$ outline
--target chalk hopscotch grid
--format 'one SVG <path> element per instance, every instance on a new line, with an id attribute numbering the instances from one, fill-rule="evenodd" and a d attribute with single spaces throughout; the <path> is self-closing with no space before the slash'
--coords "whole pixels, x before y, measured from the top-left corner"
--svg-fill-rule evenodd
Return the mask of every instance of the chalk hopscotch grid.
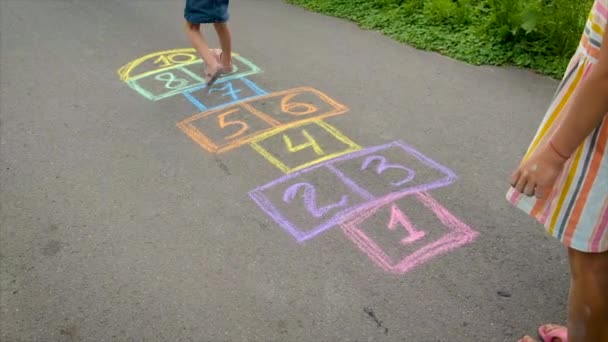
<path id="1" fill-rule="evenodd" d="M 300 87 L 278 92 L 266 93 L 268 94 L 253 97 L 246 100 L 236 101 L 232 106 L 240 107 L 257 117 L 271 126 L 223 144 L 219 144 L 213 141 L 193 125 L 193 122 L 215 114 L 220 111 L 227 110 L 230 106 L 223 106 L 205 111 L 190 117 L 178 123 L 177 126 L 196 142 L 204 149 L 211 153 L 215 153 L 220 154 L 254 141 L 259 141 L 293 127 L 301 126 L 306 123 L 317 122 L 321 119 L 343 114 L 348 111 L 348 108 L 326 96 L 326 95 L 310 87 Z M 252 105 L 257 102 L 286 95 L 296 94 L 300 92 L 309 92 L 319 96 L 332 108 L 322 113 L 300 118 L 296 116 L 289 116 L 290 120 L 281 122 L 276 119 L 270 114 L 265 113 L 258 110 Z"/>
<path id="2" fill-rule="evenodd" d="M 321 119 L 348 111 L 348 107 L 342 106 L 336 113 L 285 123 L 280 123 L 273 119 L 269 121 L 276 126 L 261 132 L 233 146 L 216 147 L 215 151 L 210 152 L 220 153 L 249 142 L 252 147 L 269 161 L 283 171 L 286 175 L 250 191 L 249 196 L 261 209 L 299 242 L 310 240 L 325 231 L 338 225 L 346 236 L 376 264 L 387 272 L 403 274 L 431 258 L 463 245 L 470 243 L 477 237 L 478 233 L 459 220 L 443 207 L 426 192 L 431 189 L 449 185 L 457 179 L 456 174 L 448 168 L 429 158 L 403 142 L 399 141 L 363 149 L 334 128 Z M 278 184 L 284 183 L 320 168 L 326 168 L 334 174 L 349 188 L 367 201 L 337 213 L 320 225 L 307 232 L 300 231 L 288 219 L 284 217 L 265 195 L 264 191 Z M 371 217 L 382 207 L 406 196 L 414 196 L 436 215 L 451 232 L 433 243 L 425 245 L 398 262 L 393 260 L 368 236 L 359 228 L 360 224 Z M 375 196 L 361 187 L 341 171 L 334 164 L 368 155 L 392 147 L 399 147 L 427 166 L 441 172 L 445 176 L 432 182 L 406 188 L 381 196 Z M 287 167 L 274 157 L 257 143 L 271 136 L 279 134 L 287 129 L 301 126 L 308 123 L 315 123 L 331 132 L 337 132 L 338 139 L 343 136 L 345 140 L 351 143 L 351 150 L 317 159 L 293 168 Z M 139 86 L 138 80 L 169 70 L 179 69 L 198 81 L 202 79 L 184 67 L 201 63 L 201 59 L 157 70 L 153 70 L 131 78 L 129 72 L 148 58 L 170 53 L 192 53 L 194 48 L 172 50 L 151 54 L 140 58 L 119 69 L 119 76 L 132 88 L 145 97 L 157 101 L 180 93 L 198 109 L 204 112 L 220 109 L 235 105 L 241 105 L 257 116 L 265 113 L 255 113 L 255 108 L 247 106 L 247 102 L 262 97 L 270 97 L 274 94 L 291 93 L 294 89 L 273 93 L 269 93 L 245 77 L 262 71 L 254 64 L 236 54 L 232 54 L 251 69 L 224 77 L 217 82 L 222 83 L 238 79 L 247 85 L 255 94 L 208 108 L 191 93 L 206 88 L 204 84 L 196 84 L 159 95 L 154 95 Z M 196 115 L 177 124 L 186 134 L 191 135 L 183 126 Z M 309 89 L 336 103 L 326 95 L 310 87 L 302 87 L 297 89 Z M 200 144 L 200 139 L 190 136 Z"/>
<path id="3" fill-rule="evenodd" d="M 316 120 L 311 122 L 305 122 L 300 125 L 293 127 L 288 127 L 282 130 L 273 133 L 272 136 L 283 133 L 289 129 L 300 128 L 312 123 L 317 125 L 322 128 L 338 141 L 347 146 L 344 150 L 328 154 L 293 167 L 288 166 L 277 157 L 260 145 L 261 141 L 266 140 L 270 136 L 262 135 L 249 143 L 252 148 L 280 170 L 287 174 L 310 167 L 315 165 L 362 149 L 363 148 L 351 140 L 332 126 L 321 120 Z"/>
<path id="4" fill-rule="evenodd" d="M 239 98 L 235 100 L 229 101 L 213 106 L 207 106 L 204 104 L 191 93 L 193 93 L 207 88 L 207 86 L 205 85 L 194 87 L 184 92 L 183 94 L 196 108 L 202 112 L 209 110 L 214 110 L 223 108 L 231 106 L 243 101 L 256 98 L 260 96 L 268 95 L 269 93 L 247 78 L 243 76 L 243 77 L 231 80 L 238 80 L 242 82 L 253 91 L 254 95 Z M 230 82 L 231 81 L 226 81 L 222 83 Z M 217 83 L 212 87 L 216 87 Z"/>
<path id="5" fill-rule="evenodd" d="M 367 148 L 338 157 L 299 171 L 294 172 L 249 191 L 249 195 L 265 213 L 276 221 L 283 229 L 294 237 L 299 243 L 312 239 L 327 230 L 338 225 L 356 213 L 378 205 L 376 201 L 385 201 L 394 200 L 404 196 L 417 193 L 435 188 L 446 186 L 454 182 L 457 178 L 456 174 L 450 169 L 427 157 L 408 145 L 400 141 Z M 300 230 L 288 219 L 280 211 L 263 192 L 279 184 L 287 183 L 307 173 L 313 172 L 320 168 L 327 168 L 346 184 L 352 186 L 354 191 L 361 195 L 369 201 L 337 212 L 330 218 L 311 230 L 307 231 Z M 358 185 L 333 165 L 342 161 L 350 160 L 391 148 L 397 147 L 412 155 L 423 164 L 442 173 L 444 177 L 430 183 L 425 183 L 412 187 L 407 187 L 401 190 L 379 197 L 373 195 Z"/>
<path id="6" fill-rule="evenodd" d="M 395 261 L 384 252 L 377 243 L 366 234 L 360 227 L 361 223 L 375 215 L 379 209 L 408 195 L 391 198 L 387 198 L 376 201 L 372 205 L 354 212 L 340 226 L 344 234 L 364 253 L 375 263 L 385 271 L 396 274 L 403 274 L 433 258 L 470 243 L 479 235 L 472 229 L 452 214 L 426 192 L 422 191 L 411 194 L 436 216 L 449 231 L 449 232 L 435 241 L 426 244 L 398 261 Z"/>
<path id="7" fill-rule="evenodd" d="M 195 89 L 206 88 L 205 80 L 187 68 L 188 66 L 199 65 L 203 66 L 204 62 L 200 59 L 190 62 L 182 63 L 172 66 L 146 72 L 139 75 L 127 78 L 125 81 L 130 87 L 149 100 L 157 101 L 163 99 Z M 140 86 L 141 80 L 160 74 L 170 72 L 175 70 L 179 70 L 189 76 L 196 81 L 187 86 L 160 94 L 156 95 Z M 235 53 L 232 57 L 248 68 L 246 70 L 233 72 L 218 79 L 216 85 L 255 74 L 262 72 L 259 67 L 248 60 Z M 260 89 L 256 84 L 256 88 Z"/>

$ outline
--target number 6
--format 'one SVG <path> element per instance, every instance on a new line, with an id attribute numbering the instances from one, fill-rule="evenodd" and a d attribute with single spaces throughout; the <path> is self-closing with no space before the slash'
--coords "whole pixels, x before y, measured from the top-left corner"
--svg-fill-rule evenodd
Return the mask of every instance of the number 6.
<path id="1" fill-rule="evenodd" d="M 282 111 L 291 115 L 298 116 L 307 115 L 315 112 L 319 109 L 317 107 L 311 104 L 305 103 L 297 103 L 299 102 L 287 103 L 298 94 L 289 94 L 282 98 L 281 103 L 281 109 Z M 295 109 L 303 107 L 304 111 L 295 111 Z"/>

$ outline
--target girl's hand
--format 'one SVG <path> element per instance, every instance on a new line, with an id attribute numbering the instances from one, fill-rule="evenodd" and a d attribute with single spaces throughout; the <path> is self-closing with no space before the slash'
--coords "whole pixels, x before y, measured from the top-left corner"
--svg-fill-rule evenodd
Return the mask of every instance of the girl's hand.
<path id="1" fill-rule="evenodd" d="M 517 169 L 512 175 L 510 179 L 510 184 L 518 191 L 528 196 L 535 196 L 539 199 L 550 192 L 556 180 L 563 170 L 565 163 L 567 159 L 560 155 L 547 143 L 541 146 L 524 162 Z"/>

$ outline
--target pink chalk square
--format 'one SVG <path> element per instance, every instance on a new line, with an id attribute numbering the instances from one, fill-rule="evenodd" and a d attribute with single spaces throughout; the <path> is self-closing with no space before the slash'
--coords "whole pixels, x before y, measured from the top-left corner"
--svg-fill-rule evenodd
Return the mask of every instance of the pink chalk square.
<path id="1" fill-rule="evenodd" d="M 380 199 L 360 210 L 354 212 L 340 225 L 342 230 L 349 239 L 377 265 L 386 271 L 396 274 L 404 274 L 430 260 L 473 242 L 479 234 L 452 214 L 426 192 L 419 192 L 399 199 L 391 198 Z"/>

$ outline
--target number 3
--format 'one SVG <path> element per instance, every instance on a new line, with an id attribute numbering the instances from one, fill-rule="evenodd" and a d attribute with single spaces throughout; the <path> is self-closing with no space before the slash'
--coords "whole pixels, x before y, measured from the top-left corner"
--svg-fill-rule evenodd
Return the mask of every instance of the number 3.
<path id="1" fill-rule="evenodd" d="M 415 176 L 415 172 L 407 167 L 397 164 L 392 164 L 388 163 L 385 157 L 381 156 L 375 155 L 366 158 L 362 165 L 360 170 L 362 171 L 366 169 L 375 161 L 380 161 L 375 170 L 375 173 L 379 175 L 388 169 L 399 169 L 403 170 L 407 172 L 407 176 L 400 181 L 390 183 L 395 186 L 400 186 L 406 183 L 411 181 Z"/>

